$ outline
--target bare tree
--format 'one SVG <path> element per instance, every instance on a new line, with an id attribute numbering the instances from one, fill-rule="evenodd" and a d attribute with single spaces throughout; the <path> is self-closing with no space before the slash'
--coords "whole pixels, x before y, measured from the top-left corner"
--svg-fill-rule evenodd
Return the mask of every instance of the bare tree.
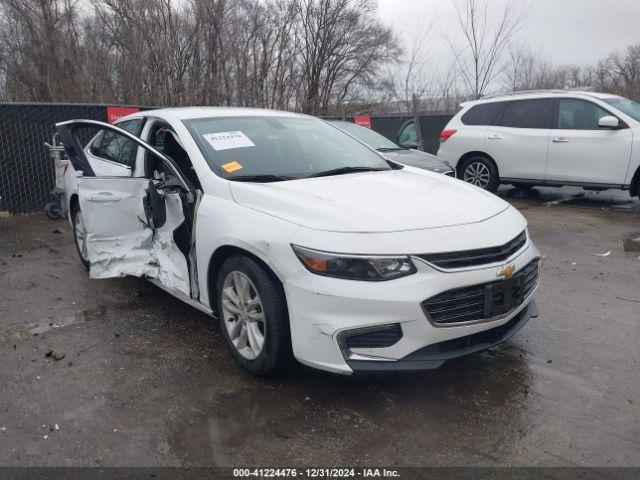
<path id="1" fill-rule="evenodd" d="M 505 89 L 510 91 L 527 90 L 531 90 L 537 88 L 538 77 L 541 67 L 539 59 L 528 49 L 519 45 L 511 45 L 509 47 L 507 63 L 504 68 L 504 78 L 503 82 Z"/>
<path id="2" fill-rule="evenodd" d="M 315 114 L 326 114 L 332 104 L 339 105 L 347 99 L 356 85 L 371 85 L 377 74 L 378 68 L 394 53 L 396 40 L 390 29 L 382 25 L 374 16 L 374 3 L 370 0 L 294 0 L 299 18 L 298 34 L 300 47 L 301 77 L 299 107 L 303 112 Z"/>
<path id="3" fill-rule="evenodd" d="M 464 87 L 460 85 L 459 76 L 457 70 L 457 65 L 454 61 L 447 69 L 437 80 L 437 93 L 433 99 L 432 110 L 441 111 L 456 111 L 459 107 L 460 103 L 468 99 L 468 95 L 464 94 Z"/>
<path id="4" fill-rule="evenodd" d="M 84 93 L 83 75 L 71 76 L 66 73 L 83 61 L 82 46 L 82 35 L 76 2 L 71 0 L 2 0 L 0 7 L 2 25 L 0 29 L 0 42 L 3 46 L 2 70 L 5 84 L 6 93 L 10 98 L 27 99 L 35 97 L 46 101 L 59 100 L 69 100 Z"/>
<path id="5" fill-rule="evenodd" d="M 509 50 L 508 60 L 504 69 L 503 80 L 504 89 L 508 91 L 545 89 L 568 89 L 589 88 L 596 83 L 597 68 L 567 65 L 555 66 L 542 60 L 540 56 L 533 53 L 526 47 L 512 45 Z"/>
<path id="6" fill-rule="evenodd" d="M 463 39 L 461 47 L 457 47 L 451 38 L 447 38 L 458 68 L 458 72 L 463 80 L 472 98 L 481 98 L 502 69 L 502 57 L 509 43 L 522 27 L 527 4 L 516 0 L 508 0 L 497 22 L 493 25 L 488 22 L 488 9 L 486 0 L 464 0 L 464 6 L 456 6 L 456 20 Z"/>
<path id="7" fill-rule="evenodd" d="M 534 53 L 528 48 L 522 45 L 510 45 L 507 60 L 503 70 L 503 85 L 505 90 L 510 91 L 562 88 L 566 88 L 566 83 L 567 72 L 542 60 L 538 54 Z"/>
<path id="8" fill-rule="evenodd" d="M 504 89 L 569 88 L 587 85 L 639 99 L 640 95 L 640 44 L 612 54 L 593 67 L 552 65 L 525 48 L 509 47 L 522 23 L 523 0 L 510 0 L 497 22 L 488 22 L 487 0 L 468 0 L 456 11 L 462 42 L 458 46 L 451 37 L 448 44 L 454 53 L 452 66 L 439 76 L 430 71 L 431 35 L 438 16 L 425 26 L 418 25 L 403 57 L 395 34 L 376 17 L 376 0 L 95 0 L 0 0 L 0 99 L 11 101 L 68 101 L 168 105 L 238 105 L 300 110 L 314 114 L 377 112 L 404 110 L 453 110 L 466 98 L 480 96 L 495 85 L 501 72 Z"/>
<path id="9" fill-rule="evenodd" d="M 628 46 L 623 52 L 614 52 L 605 59 L 597 64 L 593 71 L 594 81 L 599 89 L 609 92 L 616 93 L 636 99 L 640 99 L 640 43 Z"/>
<path id="10" fill-rule="evenodd" d="M 402 61 L 401 75 L 402 87 L 401 86 L 402 95 L 406 110 L 411 112 L 420 111 L 422 107 L 421 103 L 423 99 L 429 92 L 432 86 L 435 77 L 427 69 L 428 60 L 432 52 L 431 45 L 432 35 L 439 16 L 437 15 L 432 17 L 431 21 L 426 26 L 420 21 L 416 22 L 415 28 L 408 48 Z"/>

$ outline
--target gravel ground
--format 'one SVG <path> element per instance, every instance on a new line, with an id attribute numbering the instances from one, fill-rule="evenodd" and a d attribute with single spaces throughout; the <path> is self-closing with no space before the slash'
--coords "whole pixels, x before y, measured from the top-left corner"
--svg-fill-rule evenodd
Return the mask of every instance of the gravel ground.
<path id="1" fill-rule="evenodd" d="M 532 236 L 543 254 L 542 283 L 536 300 L 541 314 L 507 343 L 488 351 L 451 362 L 438 370 L 422 374 L 345 378 L 298 368 L 285 377 L 267 380 L 253 379 L 235 365 L 211 319 L 142 280 L 133 278 L 90 281 L 76 257 L 70 227 L 65 221 L 52 222 L 41 215 L 0 218 L 0 465 L 79 466 L 382 465 L 394 466 L 449 465 L 640 466 L 640 352 L 640 252 L 624 252 L 622 240 L 640 232 L 640 202 L 630 201 L 627 193 L 597 194 L 568 189 L 540 189 L 526 199 L 506 188 L 500 192 L 528 217 Z"/>

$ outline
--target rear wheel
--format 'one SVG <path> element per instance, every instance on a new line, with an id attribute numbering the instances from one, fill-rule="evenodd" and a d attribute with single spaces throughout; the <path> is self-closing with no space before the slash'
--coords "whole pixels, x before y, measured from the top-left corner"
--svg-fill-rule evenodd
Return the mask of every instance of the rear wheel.
<path id="1" fill-rule="evenodd" d="M 79 257 L 82 264 L 88 271 L 90 265 L 87 254 L 86 237 L 87 236 L 82 213 L 78 204 L 75 204 L 71 210 L 71 216 L 73 227 L 74 240 Z"/>
<path id="2" fill-rule="evenodd" d="M 460 169 L 460 178 L 467 182 L 491 192 L 495 192 L 500 184 L 500 181 L 497 169 L 493 161 L 483 156 L 475 156 L 465 160 Z"/>
<path id="3" fill-rule="evenodd" d="M 59 220 L 64 218 L 64 214 L 60 205 L 56 202 L 49 202 L 44 206 L 44 211 L 47 217 L 52 220 Z"/>
<path id="4" fill-rule="evenodd" d="M 216 280 L 217 310 L 221 328 L 226 342 L 236 360 L 245 369 L 256 376 L 265 376 L 275 373 L 288 365 L 292 357 L 291 350 L 288 316 L 285 295 L 281 284 L 268 269 L 256 261 L 246 256 L 236 255 L 226 260 L 221 267 Z"/>

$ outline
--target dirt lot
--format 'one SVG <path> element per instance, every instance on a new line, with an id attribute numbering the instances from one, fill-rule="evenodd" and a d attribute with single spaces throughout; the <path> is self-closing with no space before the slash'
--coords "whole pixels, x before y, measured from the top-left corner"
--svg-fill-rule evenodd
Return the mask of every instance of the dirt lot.
<path id="1" fill-rule="evenodd" d="M 544 255 L 541 287 L 537 296 L 540 315 L 504 346 L 450 363 L 431 373 L 367 378 L 343 378 L 299 368 L 283 379 L 261 380 L 248 376 L 234 364 L 210 318 L 174 299 L 144 281 L 130 278 L 91 282 L 77 260 L 68 223 L 39 216 L 0 218 L 0 465 L 147 465 L 400 465 L 640 465 L 640 302 L 640 252 L 623 252 L 622 239 L 640 231 L 640 202 L 629 202 L 627 194 L 611 195 L 545 190 L 515 204 L 528 217 L 533 238 Z M 512 201 L 512 190 L 502 192 Z"/>

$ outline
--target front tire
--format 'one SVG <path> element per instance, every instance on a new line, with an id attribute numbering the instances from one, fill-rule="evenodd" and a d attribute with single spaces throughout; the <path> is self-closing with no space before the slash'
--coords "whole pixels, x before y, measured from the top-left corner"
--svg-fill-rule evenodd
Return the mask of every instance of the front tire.
<path id="1" fill-rule="evenodd" d="M 267 268 L 253 259 L 242 255 L 234 255 L 223 263 L 218 273 L 216 281 L 216 303 L 220 326 L 227 344 L 237 362 L 246 370 L 255 376 L 267 376 L 280 371 L 289 364 L 292 356 L 288 313 L 284 291 L 281 284 Z"/>
<path id="2" fill-rule="evenodd" d="M 500 182 L 498 171 L 493 161 L 484 156 L 474 156 L 465 160 L 460 169 L 460 179 L 491 192 L 494 192 L 498 189 Z"/>
<path id="3" fill-rule="evenodd" d="M 78 204 L 75 204 L 71 209 L 71 216 L 73 228 L 74 241 L 78 255 L 82 264 L 87 271 L 90 267 L 90 263 L 87 257 L 86 234 L 82 213 Z"/>

